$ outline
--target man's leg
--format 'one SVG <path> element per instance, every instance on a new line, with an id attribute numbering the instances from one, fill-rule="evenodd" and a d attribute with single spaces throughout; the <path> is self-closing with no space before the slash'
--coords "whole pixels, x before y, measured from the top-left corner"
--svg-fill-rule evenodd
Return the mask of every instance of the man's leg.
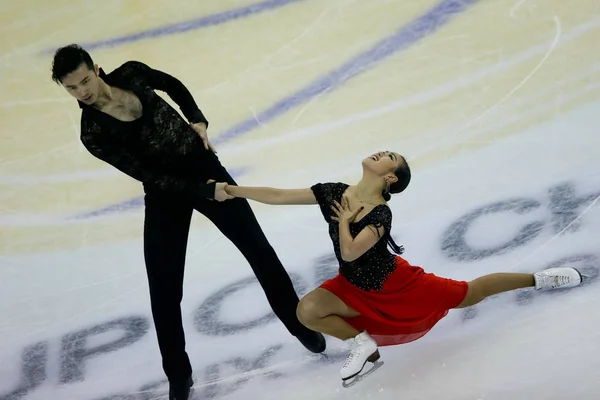
<path id="1" fill-rule="evenodd" d="M 183 289 L 184 268 L 189 229 L 193 208 L 190 202 L 186 202 L 179 197 L 166 193 L 152 191 L 145 195 L 144 253 L 149 284 L 152 312 L 165 374 L 171 383 L 185 381 L 190 377 L 192 371 L 189 359 L 185 349 L 185 341 L 180 304 L 182 299 Z"/>
<path id="2" fill-rule="evenodd" d="M 300 323 L 296 315 L 296 310 L 299 300 L 289 276 L 261 228 L 248 202 L 244 199 L 236 199 L 221 202 L 199 199 L 195 205 L 196 209 L 212 221 L 216 226 L 240 251 L 249 263 L 266 296 L 269 303 L 274 312 L 292 335 L 297 337 L 310 351 L 321 352 L 325 350 L 325 341 L 322 335 L 309 329 Z M 213 171 L 211 178 L 221 182 L 236 183 L 222 166 L 218 171 Z"/>

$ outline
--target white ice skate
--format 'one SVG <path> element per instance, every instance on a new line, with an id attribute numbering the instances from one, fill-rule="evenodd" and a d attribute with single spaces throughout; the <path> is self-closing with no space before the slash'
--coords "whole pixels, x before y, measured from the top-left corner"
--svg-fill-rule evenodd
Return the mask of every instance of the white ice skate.
<path id="1" fill-rule="evenodd" d="M 535 290 L 554 289 L 576 287 L 582 283 L 582 275 L 576 268 L 550 268 L 534 273 Z"/>
<path id="2" fill-rule="evenodd" d="M 377 344 L 367 332 L 363 332 L 355 337 L 347 340 L 345 342 L 350 348 L 350 352 L 345 362 L 340 371 L 341 377 L 344 382 L 344 387 L 348 387 L 352 385 L 373 372 L 383 364 L 382 362 L 376 363 L 380 357 Z M 362 371 L 366 362 L 371 362 L 375 364 L 373 368 L 365 374 L 358 376 Z M 356 377 L 357 378 L 348 383 L 346 382 Z"/>

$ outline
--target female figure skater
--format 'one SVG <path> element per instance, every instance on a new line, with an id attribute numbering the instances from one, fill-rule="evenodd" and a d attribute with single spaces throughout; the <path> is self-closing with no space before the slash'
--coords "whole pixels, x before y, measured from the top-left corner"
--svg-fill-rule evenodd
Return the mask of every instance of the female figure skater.
<path id="1" fill-rule="evenodd" d="M 228 194 L 268 204 L 318 204 L 329 227 L 329 232 L 340 267 L 336 277 L 325 282 L 302 298 L 297 308 L 297 316 L 305 326 L 315 331 L 330 335 L 347 342 L 351 351 L 341 369 L 341 377 L 344 381 L 359 375 L 367 361 L 374 362 L 379 359 L 378 347 L 411 342 L 423 336 L 452 309 L 472 306 L 489 296 L 516 289 L 533 287 L 537 290 L 574 287 L 582 282 L 581 274 L 575 268 L 551 268 L 533 274 L 519 273 L 495 273 L 480 277 L 470 282 L 448 279 L 424 272 L 421 267 L 412 265 L 399 256 L 404 250 L 390 237 L 392 214 L 386 202 L 391 194 L 403 192 L 411 180 L 410 169 L 405 159 L 397 153 L 387 151 L 374 154 L 364 159 L 362 179 L 353 186 L 342 183 L 319 183 L 307 189 L 278 189 L 266 187 L 247 187 L 228 185 L 225 189 Z M 388 251 L 388 244 L 395 253 Z"/>

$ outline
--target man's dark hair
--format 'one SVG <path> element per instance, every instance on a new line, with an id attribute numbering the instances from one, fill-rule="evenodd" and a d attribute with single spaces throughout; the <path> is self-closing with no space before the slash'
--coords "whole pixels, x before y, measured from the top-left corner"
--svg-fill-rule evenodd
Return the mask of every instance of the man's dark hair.
<path id="1" fill-rule="evenodd" d="M 58 84 L 60 84 L 65 76 L 74 71 L 83 63 L 92 71 L 94 67 L 94 63 L 89 53 L 80 46 L 76 44 L 73 44 L 59 48 L 55 53 L 52 64 L 52 80 Z"/>

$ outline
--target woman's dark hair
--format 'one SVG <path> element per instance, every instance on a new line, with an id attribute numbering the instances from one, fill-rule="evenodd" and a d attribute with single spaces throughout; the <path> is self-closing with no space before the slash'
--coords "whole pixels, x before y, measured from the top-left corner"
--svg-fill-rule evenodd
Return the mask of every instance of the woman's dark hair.
<path id="1" fill-rule="evenodd" d="M 410 182 L 411 178 L 411 171 L 409 166 L 403 156 L 402 158 L 404 163 L 397 168 L 394 172 L 394 175 L 399 179 L 389 186 L 389 190 L 384 189 L 383 196 L 386 201 L 389 201 L 391 198 L 391 194 L 395 194 L 403 192 L 407 187 Z"/>
<path id="2" fill-rule="evenodd" d="M 58 84 L 60 84 L 65 76 L 74 71 L 83 63 L 91 70 L 95 67 L 92 59 L 88 52 L 78 45 L 76 44 L 71 44 L 57 49 L 54 56 L 52 64 L 52 80 Z"/>
<path id="3" fill-rule="evenodd" d="M 410 182 L 411 178 L 411 173 L 410 168 L 404 157 L 401 156 L 404 162 L 393 172 L 398 179 L 398 180 L 392 184 L 391 184 L 389 188 L 384 189 L 383 194 L 384 200 L 389 201 L 391 197 L 391 194 L 399 193 L 404 191 Z M 399 255 L 403 254 L 404 250 L 403 246 L 396 244 L 390 233 L 386 231 L 384 235 L 387 241 L 387 245 L 397 254 Z M 377 227 L 382 226 L 377 224 L 376 224 Z"/>

